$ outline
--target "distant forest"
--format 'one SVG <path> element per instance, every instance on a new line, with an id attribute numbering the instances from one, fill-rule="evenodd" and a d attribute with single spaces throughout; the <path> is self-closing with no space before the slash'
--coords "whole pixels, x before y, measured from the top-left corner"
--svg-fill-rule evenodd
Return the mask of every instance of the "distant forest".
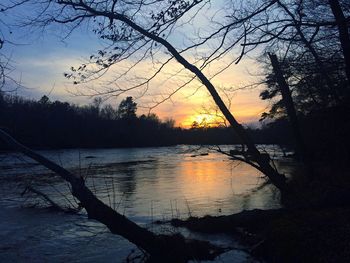
<path id="1" fill-rule="evenodd" d="M 162 121 L 155 113 L 137 116 L 137 104 L 133 101 L 132 97 L 128 97 L 121 101 L 118 107 L 114 108 L 109 104 L 103 105 L 101 99 L 97 98 L 89 105 L 79 106 L 65 102 L 57 101 L 51 101 L 46 95 L 37 101 L 11 95 L 1 95 L 0 100 L 0 126 L 9 132 L 25 145 L 39 149 L 75 148 L 138 147 L 167 146 L 181 144 L 205 144 L 209 145 L 218 144 L 236 144 L 240 142 L 231 128 L 223 127 L 201 127 L 196 125 L 189 129 L 175 127 L 175 121 L 171 119 Z M 247 129 L 256 143 L 264 143 L 269 144 L 273 143 L 287 145 L 291 143 L 286 121 L 279 121 L 265 126 L 263 129 Z M 6 150 L 6 146 L 0 143 L 0 149 Z"/>

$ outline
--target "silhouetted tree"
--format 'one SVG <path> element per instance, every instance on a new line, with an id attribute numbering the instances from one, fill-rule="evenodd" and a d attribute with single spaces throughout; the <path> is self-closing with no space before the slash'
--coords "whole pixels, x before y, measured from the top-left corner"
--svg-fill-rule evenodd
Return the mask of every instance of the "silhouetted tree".
<path id="1" fill-rule="evenodd" d="M 64 24 L 70 24 L 75 28 L 85 21 L 90 21 L 97 27 L 93 30 L 103 39 L 112 43 L 108 48 L 100 51 L 90 57 L 97 68 L 93 69 L 84 64 L 77 68 L 73 68 L 71 73 L 67 73 L 66 77 L 73 79 L 76 84 L 88 81 L 99 76 L 115 64 L 123 63 L 126 58 L 133 62 L 131 66 L 124 72 L 114 79 L 117 82 L 126 76 L 131 76 L 131 71 L 145 58 L 153 59 L 156 50 L 162 51 L 159 45 L 167 50 L 165 54 L 168 58 L 155 65 L 155 72 L 151 71 L 150 76 L 144 76 L 136 79 L 138 83 L 129 87 L 101 90 L 97 94 L 106 96 L 119 95 L 127 91 L 143 87 L 146 93 L 150 83 L 173 58 L 192 74 L 189 80 L 179 87 L 178 91 L 196 78 L 205 86 L 215 102 L 240 139 L 247 147 L 252 160 L 246 159 L 245 161 L 261 171 L 280 189 L 285 189 L 285 177 L 277 172 L 268 160 L 261 155 L 243 126 L 234 117 L 227 107 L 209 78 L 204 73 L 204 68 L 212 61 L 221 56 L 219 49 L 202 59 L 203 64 L 193 63 L 185 56 L 184 51 L 195 50 L 204 43 L 216 36 L 217 32 L 182 50 L 171 44 L 167 37 L 176 28 L 175 26 L 185 14 L 196 7 L 201 8 L 208 2 L 199 0 L 189 1 L 138 1 L 120 2 L 115 0 L 107 1 L 75 1 L 71 0 L 63 1 L 52 1 L 46 0 L 47 7 L 36 20 L 37 23 L 47 25 L 48 22 L 56 22 Z M 230 28 L 225 26 L 218 31 L 225 31 Z M 169 97 L 177 91 L 170 93 Z M 43 8 L 41 3 L 38 8 Z"/>
<path id="2" fill-rule="evenodd" d="M 117 118 L 118 114 L 116 110 L 109 104 L 105 105 L 101 110 L 100 113 L 101 117 L 107 120 L 115 120 Z"/>
<path id="3" fill-rule="evenodd" d="M 82 83 L 101 76 L 114 65 L 123 63 L 127 59 L 132 62 L 126 70 L 117 75 L 115 82 L 126 80 L 127 76 L 133 76 L 129 87 L 101 88 L 98 94 L 102 96 L 110 96 L 119 95 L 131 90 L 141 88 L 143 93 L 147 91 L 151 81 L 174 59 L 193 74 L 184 84 L 156 104 L 168 99 L 180 89 L 197 79 L 206 87 L 221 111 L 243 143 L 247 145 L 248 150 L 262 172 L 278 185 L 283 188 L 284 180 L 276 171 L 260 154 L 245 130 L 232 115 L 214 87 L 205 74 L 205 69 L 212 63 L 228 54 L 237 47 L 241 48 L 240 55 L 225 67 L 217 68 L 217 75 L 234 62 L 238 63 L 245 54 L 259 46 L 269 50 L 287 54 L 302 54 L 294 59 L 300 59 L 304 54 L 309 55 L 312 59 L 322 84 L 318 86 L 324 103 L 328 105 L 335 105 L 340 103 L 342 99 L 339 87 L 335 85 L 326 66 L 326 62 L 320 54 L 327 52 L 333 56 L 338 56 L 344 61 L 341 50 L 341 46 L 337 35 L 339 23 L 335 22 L 329 1 L 301 1 L 295 0 L 289 1 L 275 0 L 267 1 L 257 0 L 253 2 L 229 1 L 222 11 L 228 14 L 223 17 L 221 12 L 215 12 L 208 20 L 220 23 L 212 23 L 207 35 L 201 36 L 197 39 L 184 43 L 184 47 L 177 48 L 168 41 L 168 36 L 172 34 L 178 24 L 183 22 L 183 18 L 187 15 L 190 21 L 195 20 L 196 16 L 191 14 L 198 14 L 209 1 L 134 1 L 124 2 L 112 1 L 52 1 L 48 0 L 40 3 L 39 8 L 46 2 L 47 7 L 40 17 L 36 18 L 35 23 L 46 26 L 50 22 L 56 22 L 70 25 L 75 28 L 86 21 L 92 21 L 91 25 L 96 25 L 93 29 L 101 38 L 112 43 L 106 49 L 100 50 L 96 54 L 91 56 L 89 63 L 84 64 L 77 68 L 72 68 L 72 72 L 65 75 L 69 78 L 73 78 L 74 83 Z M 138 66 L 143 59 L 150 59 L 153 63 L 153 70 L 134 78 Z M 167 59 L 155 60 L 154 57 L 157 52 L 162 52 L 166 49 Z M 346 20 L 349 13 L 348 6 L 341 1 L 342 11 Z M 185 55 L 197 52 L 196 62 L 191 62 Z M 197 51 L 199 47 L 212 47 L 204 55 Z M 324 45 L 329 41 L 334 45 Z M 94 69 L 90 65 L 95 62 Z"/>
<path id="4" fill-rule="evenodd" d="M 43 95 L 39 101 L 38 101 L 40 104 L 47 105 L 50 103 L 50 99 L 45 95 L 44 96 Z"/>
<path id="5" fill-rule="evenodd" d="M 343 11 L 343 9 L 341 6 L 340 1 L 336 0 L 328 0 L 329 4 L 331 8 L 333 14 L 335 18 L 338 29 L 339 34 L 339 38 L 341 45 L 343 53 L 346 68 L 346 72 L 348 83 L 349 87 L 350 85 L 350 45 L 349 24 L 349 20 L 345 15 L 346 11 L 349 13 L 349 10 Z"/>
<path id="6" fill-rule="evenodd" d="M 10 44 L 12 42 L 7 38 L 13 33 L 9 25 L 4 18 L 8 13 L 13 8 L 23 4 L 25 2 L 18 2 L 20 3 L 12 2 L 8 2 L 6 3 L 0 3 L 0 25 L 1 23 L 0 32 L 0 94 L 7 92 L 11 92 L 16 90 L 20 85 L 11 75 L 12 71 L 14 70 L 12 61 L 10 60 L 11 55 L 6 54 L 3 50 L 4 45 Z"/>
<path id="7" fill-rule="evenodd" d="M 197 121 L 193 121 L 191 125 L 191 129 L 198 129 L 200 126 L 198 122 Z"/>
<path id="8" fill-rule="evenodd" d="M 174 119 L 170 118 L 166 118 L 164 122 L 164 126 L 167 128 L 170 128 L 171 129 L 175 127 L 175 125 L 176 121 Z"/>
<path id="9" fill-rule="evenodd" d="M 134 102 L 132 96 L 131 98 L 130 96 L 124 99 L 123 99 L 119 105 L 117 112 L 118 118 L 123 119 L 129 119 L 129 120 L 137 118 L 136 117 L 137 105 L 138 104 Z"/>

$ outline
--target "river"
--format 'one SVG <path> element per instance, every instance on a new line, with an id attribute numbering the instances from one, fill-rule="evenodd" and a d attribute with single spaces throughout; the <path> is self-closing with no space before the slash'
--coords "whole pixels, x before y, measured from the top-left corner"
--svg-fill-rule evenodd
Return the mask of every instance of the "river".
<path id="1" fill-rule="evenodd" d="M 246 164 L 231 160 L 226 156 L 206 147 L 180 145 L 171 147 L 115 149 L 79 149 L 44 151 L 40 153 L 71 171 L 84 177 L 89 188 L 102 200 L 137 223 L 155 232 L 170 233 L 179 231 L 186 236 L 211 241 L 216 244 L 237 246 L 235 239 L 224 235 L 201 235 L 181 229 L 175 229 L 169 226 L 156 226 L 150 223 L 156 220 L 165 220 L 173 218 L 186 218 L 190 216 L 217 215 L 226 215 L 247 209 L 262 208 L 280 208 L 279 193 L 271 186 L 260 187 L 264 182 L 261 173 Z M 77 206 L 76 201 L 71 196 L 67 184 L 33 161 L 21 155 L 20 154 L 0 154 L 0 262 L 124 262 L 132 250 L 138 251 L 136 247 L 120 237 L 110 234 L 104 226 L 88 219 L 83 211 L 75 215 L 47 210 L 41 199 L 27 193 L 21 196 L 26 185 L 30 185 L 43 192 L 62 206 Z M 250 256 L 239 250 L 233 250 L 221 256 L 218 262 L 255 262 Z M 292 166 L 284 161 L 279 147 L 275 146 L 261 145 L 260 148 L 268 152 L 276 159 L 280 169 L 289 173 Z M 231 150 L 233 146 L 221 146 L 222 150 Z"/>

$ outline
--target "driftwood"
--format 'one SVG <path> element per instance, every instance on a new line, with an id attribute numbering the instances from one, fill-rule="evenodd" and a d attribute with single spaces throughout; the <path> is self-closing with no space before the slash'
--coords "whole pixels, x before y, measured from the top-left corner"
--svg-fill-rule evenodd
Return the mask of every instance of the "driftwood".
<path id="1" fill-rule="evenodd" d="M 7 133 L 0 129 L 0 138 L 15 150 L 29 157 L 56 173 L 70 184 L 72 188 L 72 193 L 80 202 L 82 207 L 86 209 L 89 218 L 97 220 L 107 226 L 110 231 L 114 234 L 120 235 L 150 255 L 150 261 L 157 262 L 186 262 L 189 260 L 212 260 L 217 256 L 226 251 L 225 249 L 215 246 L 206 241 L 188 240 L 178 234 L 169 236 L 165 235 L 157 235 L 146 229 L 141 227 L 102 202 L 87 188 L 82 177 L 78 177 L 72 174 L 67 170 L 26 147 L 18 142 Z"/>

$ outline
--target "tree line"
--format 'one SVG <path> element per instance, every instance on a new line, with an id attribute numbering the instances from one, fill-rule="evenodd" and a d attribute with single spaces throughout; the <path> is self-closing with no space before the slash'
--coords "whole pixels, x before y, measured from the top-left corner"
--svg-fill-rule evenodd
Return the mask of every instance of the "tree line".
<path id="1" fill-rule="evenodd" d="M 239 143 L 237 136 L 228 127 L 214 127 L 198 126 L 187 129 L 175 127 L 175 121 L 170 118 L 163 121 L 154 113 L 137 116 L 137 104 L 132 97 L 127 97 L 115 108 L 109 104 L 103 105 L 101 98 L 95 98 L 91 104 L 82 106 L 59 101 L 51 101 L 46 95 L 38 100 L 32 100 L 17 96 L 3 94 L 0 98 L 0 126 L 4 128 L 25 144 L 31 147 L 46 149 L 68 148 L 127 147 L 140 147 L 167 146 L 181 144 L 211 145 L 216 144 L 232 144 Z M 249 129 L 250 133 L 257 143 L 276 143 L 284 145 L 288 144 L 288 136 L 281 130 L 286 129 L 286 125 L 282 123 L 277 125 L 273 124 L 266 125 L 263 129 Z M 1 144 L 1 149 L 6 149 L 5 145 Z"/>
<path id="2" fill-rule="evenodd" d="M 96 98 L 88 105 L 81 106 L 57 100 L 52 102 L 46 95 L 38 100 L 28 99 L 18 96 L 2 93 L 0 97 L 0 126 L 12 134 L 26 145 L 39 149 L 80 148 L 146 147 L 170 146 L 180 144 L 203 145 L 241 144 L 237 134 L 229 127 L 212 127 L 195 123 L 188 129 L 175 126 L 175 120 L 168 118 L 163 121 L 154 113 L 137 115 L 137 104 L 132 97 L 124 98 L 116 108 L 109 104 L 104 104 L 101 98 Z M 339 158 L 348 156 L 348 139 L 349 123 L 347 117 L 349 113 L 349 107 L 341 106 L 314 110 L 309 112 L 298 110 L 298 115 L 302 131 L 302 135 L 307 143 L 308 148 L 313 149 L 313 159 Z M 276 144 L 288 149 L 295 149 L 295 142 L 286 113 L 279 113 L 279 116 L 274 116 L 272 121 L 266 123 L 259 128 L 252 128 L 246 127 L 247 132 L 256 144 Z M 8 148 L 4 144 L 0 144 L 0 149 L 5 150 Z M 262 118 L 268 118 L 263 113 Z M 268 90 L 275 86 L 268 86 Z M 271 74 L 266 78 L 271 78 Z"/>

